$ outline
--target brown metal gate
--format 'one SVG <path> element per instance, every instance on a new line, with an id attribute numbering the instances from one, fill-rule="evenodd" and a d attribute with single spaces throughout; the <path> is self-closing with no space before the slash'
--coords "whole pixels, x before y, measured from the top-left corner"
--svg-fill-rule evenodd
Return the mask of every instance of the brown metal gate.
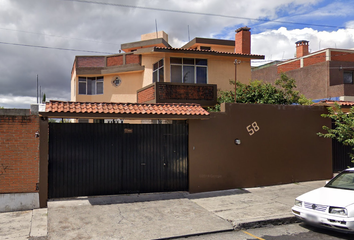
<path id="1" fill-rule="evenodd" d="M 168 191 L 183 191 L 188 190 L 188 127 L 187 123 L 179 124 L 99 124 L 79 123 L 75 124 L 63 123 L 49 123 L 49 198 L 55 198 L 81 196 L 102 195 L 125 193 L 159 192 Z"/>

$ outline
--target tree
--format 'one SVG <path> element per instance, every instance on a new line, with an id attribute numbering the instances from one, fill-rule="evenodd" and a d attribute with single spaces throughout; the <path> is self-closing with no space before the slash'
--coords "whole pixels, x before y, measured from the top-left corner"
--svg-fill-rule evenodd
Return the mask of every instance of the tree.
<path id="1" fill-rule="evenodd" d="M 330 138 L 335 139 L 340 142 L 344 145 L 352 147 L 353 152 L 354 150 L 354 107 L 351 108 L 349 112 L 345 113 L 341 108 L 339 104 L 336 103 L 334 107 L 329 107 L 327 114 L 320 115 L 325 118 L 331 118 L 334 124 L 334 128 L 326 126 L 321 127 L 327 132 L 322 134 L 321 132 L 317 133 L 318 136 L 326 138 Z M 349 153 L 353 163 L 354 161 L 354 153 Z"/>
<path id="2" fill-rule="evenodd" d="M 0 106 L 0 109 L 4 109 L 4 107 Z"/>
<path id="3" fill-rule="evenodd" d="M 44 93 L 42 101 L 42 103 L 45 103 L 46 101 L 46 94 Z"/>
<path id="4" fill-rule="evenodd" d="M 275 86 L 269 83 L 265 83 L 257 80 L 251 81 L 249 85 L 238 82 L 236 82 L 236 102 L 239 103 L 247 103 L 270 104 L 282 104 L 286 105 L 295 104 L 307 105 L 312 103 L 312 101 L 306 98 L 297 91 L 293 90 L 296 88 L 295 80 L 282 73 L 281 74 L 280 78 L 275 81 Z M 218 91 L 218 104 L 212 108 L 208 108 L 209 111 L 220 111 L 220 104 L 225 102 L 228 103 L 235 102 L 235 91 Z M 230 84 L 234 85 L 235 83 L 234 81 L 230 81 Z"/>

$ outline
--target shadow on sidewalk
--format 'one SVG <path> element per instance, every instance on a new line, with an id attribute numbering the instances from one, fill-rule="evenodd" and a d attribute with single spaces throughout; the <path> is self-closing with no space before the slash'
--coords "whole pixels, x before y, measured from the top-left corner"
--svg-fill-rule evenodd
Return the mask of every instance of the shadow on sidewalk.
<path id="1" fill-rule="evenodd" d="M 234 195 L 250 193 L 249 191 L 242 189 L 232 189 L 230 190 L 217 191 L 198 193 L 193 193 L 191 194 L 187 193 L 186 197 L 189 199 L 195 199 L 208 198 L 217 197 Z"/>
<path id="2" fill-rule="evenodd" d="M 183 199 L 194 199 L 209 198 L 214 197 L 236 195 L 240 194 L 251 193 L 249 191 L 241 189 L 234 189 L 230 190 L 217 191 L 200 193 L 176 192 L 155 193 L 127 194 L 116 195 L 96 196 L 87 196 L 81 197 L 52 199 L 48 201 L 55 202 L 64 201 L 68 202 L 73 201 L 88 201 L 90 205 L 105 205 L 127 203 L 143 202 L 156 201 L 170 200 Z"/>

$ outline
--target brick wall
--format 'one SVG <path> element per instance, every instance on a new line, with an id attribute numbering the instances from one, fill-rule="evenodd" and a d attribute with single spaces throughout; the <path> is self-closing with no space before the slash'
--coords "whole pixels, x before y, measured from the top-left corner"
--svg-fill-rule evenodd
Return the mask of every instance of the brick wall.
<path id="1" fill-rule="evenodd" d="M 313 55 L 309 57 L 303 58 L 303 65 L 304 67 L 318 63 L 323 62 L 327 61 L 326 60 L 326 52 L 323 52 L 315 55 Z"/>
<path id="2" fill-rule="evenodd" d="M 105 67 L 105 57 L 103 56 L 89 56 L 85 57 L 77 57 L 77 67 Z"/>
<path id="3" fill-rule="evenodd" d="M 38 192 L 36 189 L 36 185 L 39 181 L 39 138 L 34 135 L 39 131 L 39 121 L 38 116 L 30 115 L 28 109 L 27 114 L 21 115 L 9 115 L 7 109 L 0 109 L 0 193 L 31 193 Z M 11 110 L 14 112 L 19 112 L 16 110 Z"/>
<path id="4" fill-rule="evenodd" d="M 75 62 L 73 66 L 73 70 L 75 68 L 95 68 L 116 66 L 120 66 L 124 65 L 124 56 L 125 58 L 125 64 L 140 64 L 140 55 L 128 54 L 124 55 L 119 55 L 106 57 L 102 56 L 85 56 L 87 57 L 81 56 L 77 57 Z"/>
<path id="5" fill-rule="evenodd" d="M 300 60 L 295 60 L 297 61 L 294 61 L 284 64 L 278 66 L 278 73 L 285 72 L 297 69 L 301 68 L 300 67 Z"/>
<path id="6" fill-rule="evenodd" d="M 331 60 L 334 61 L 341 61 L 354 62 L 354 54 L 352 53 L 347 52 L 331 51 Z"/>
<path id="7" fill-rule="evenodd" d="M 132 64 L 137 63 L 135 64 L 140 64 L 140 55 L 130 54 L 128 55 L 127 53 L 126 58 L 126 64 Z"/>
<path id="8" fill-rule="evenodd" d="M 155 99 L 155 85 L 152 85 L 152 86 L 143 90 L 138 92 L 137 95 L 137 102 L 140 103 L 144 103 Z"/>
<path id="9" fill-rule="evenodd" d="M 123 55 L 119 55 L 121 56 L 117 56 L 107 57 L 107 67 L 114 66 L 118 66 L 123 65 Z"/>

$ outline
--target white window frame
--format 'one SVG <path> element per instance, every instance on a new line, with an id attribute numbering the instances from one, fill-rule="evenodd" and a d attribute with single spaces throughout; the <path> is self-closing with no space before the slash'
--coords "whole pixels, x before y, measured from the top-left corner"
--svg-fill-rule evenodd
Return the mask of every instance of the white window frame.
<path id="1" fill-rule="evenodd" d="M 165 66 L 164 62 L 164 58 L 161 59 L 153 64 L 153 73 L 152 82 L 155 82 L 154 79 L 154 73 L 156 72 L 157 77 L 156 82 L 161 82 L 160 81 L 160 72 L 161 68 L 163 71 L 162 79 L 164 82 L 164 64 Z M 155 70 L 154 65 L 157 64 L 158 64 L 158 66 Z M 160 61 L 162 61 L 162 65 L 160 67 Z"/>
<path id="2" fill-rule="evenodd" d="M 194 67 L 194 84 L 202 84 L 197 82 L 197 68 L 201 67 L 206 68 L 206 85 L 208 82 L 208 59 L 198 58 L 186 58 L 174 57 L 170 57 L 172 58 L 181 59 L 182 63 L 182 64 L 177 63 L 173 63 L 170 61 L 170 78 L 172 81 L 172 68 L 171 66 L 181 66 L 182 70 L 182 76 L 181 83 L 185 83 L 183 81 L 184 72 L 183 74 L 184 68 L 184 66 L 190 66 Z M 206 60 L 207 64 L 205 65 L 197 65 L 196 62 L 198 59 L 201 60 Z M 193 59 L 194 63 L 192 64 L 190 64 L 184 63 L 184 59 Z"/>
<path id="3" fill-rule="evenodd" d="M 78 95 L 103 95 L 104 93 L 104 78 L 103 76 L 91 77 L 79 76 L 78 79 Z M 94 87 L 94 92 L 91 92 L 91 94 L 88 94 L 88 80 L 89 80 L 93 81 Z M 82 90 L 82 88 L 80 88 L 80 83 L 83 84 L 85 84 L 85 93 L 80 93 L 80 90 Z M 102 84 L 102 93 L 98 93 L 98 86 L 101 82 Z"/>

